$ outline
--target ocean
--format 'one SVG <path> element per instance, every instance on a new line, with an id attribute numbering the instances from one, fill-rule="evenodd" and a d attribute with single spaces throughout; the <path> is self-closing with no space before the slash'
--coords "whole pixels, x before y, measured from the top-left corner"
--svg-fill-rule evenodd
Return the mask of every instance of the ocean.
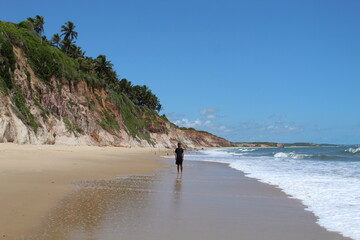
<path id="1" fill-rule="evenodd" d="M 255 178 L 262 182 L 274 185 L 280 188 L 291 197 L 301 200 L 308 210 L 313 212 L 318 218 L 318 224 L 331 231 L 336 231 L 347 237 L 350 237 L 356 240 L 360 240 L 360 146 L 341 146 L 339 147 L 318 147 L 296 148 L 249 148 L 227 149 L 219 149 L 192 151 L 187 152 L 185 156 L 187 160 L 219 162 L 228 164 L 232 168 L 245 172 L 248 177 Z"/>

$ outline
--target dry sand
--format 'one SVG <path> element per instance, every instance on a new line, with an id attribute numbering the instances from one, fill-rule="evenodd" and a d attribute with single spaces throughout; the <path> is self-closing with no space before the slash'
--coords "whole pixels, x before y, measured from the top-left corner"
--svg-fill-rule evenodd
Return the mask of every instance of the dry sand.
<path id="1" fill-rule="evenodd" d="M 113 178 L 120 174 L 153 174 L 155 170 L 162 165 L 158 162 L 148 160 L 157 158 L 161 155 L 167 154 L 167 150 L 152 149 L 101 147 L 44 145 L 30 145 L 0 144 L 0 237 L 4 239 L 21 239 L 39 225 L 47 214 L 49 210 L 55 206 L 59 200 L 74 190 L 75 186 L 71 183 L 78 180 L 89 180 Z"/>

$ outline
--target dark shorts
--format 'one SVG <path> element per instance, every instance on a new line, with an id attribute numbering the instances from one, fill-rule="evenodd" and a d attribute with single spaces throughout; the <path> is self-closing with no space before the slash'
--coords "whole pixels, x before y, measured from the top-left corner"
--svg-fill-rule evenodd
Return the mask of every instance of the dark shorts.
<path id="1" fill-rule="evenodd" d="M 176 165 L 182 165 L 183 161 L 183 159 L 176 159 Z"/>

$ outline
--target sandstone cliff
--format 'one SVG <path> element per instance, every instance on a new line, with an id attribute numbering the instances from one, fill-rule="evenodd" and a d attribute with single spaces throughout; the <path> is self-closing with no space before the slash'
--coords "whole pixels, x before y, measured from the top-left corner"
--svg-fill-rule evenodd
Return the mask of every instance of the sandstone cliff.
<path id="1" fill-rule="evenodd" d="M 110 94 L 111 89 L 90 87 L 86 81 L 61 77 L 51 76 L 47 81 L 43 81 L 34 70 L 24 49 L 29 46 L 22 47 L 10 33 L 0 32 L 2 38 L 0 61 L 2 69 L 0 75 L 0 142 L 11 142 L 23 144 L 60 144 L 83 145 L 114 146 L 129 147 L 133 146 L 150 147 L 174 147 L 177 142 L 182 142 L 188 148 L 229 146 L 231 144 L 226 140 L 206 133 L 189 130 L 182 130 L 170 122 L 164 117 L 159 116 L 157 112 L 144 107 L 135 105 L 123 94 L 114 96 Z M 3 55 L 9 54 L 4 49 L 5 43 L 11 43 L 11 49 L 15 58 L 12 60 Z"/>

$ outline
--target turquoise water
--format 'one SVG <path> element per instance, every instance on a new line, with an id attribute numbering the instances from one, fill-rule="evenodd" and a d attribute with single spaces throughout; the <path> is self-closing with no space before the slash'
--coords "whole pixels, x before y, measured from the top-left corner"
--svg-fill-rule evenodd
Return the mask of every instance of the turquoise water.
<path id="1" fill-rule="evenodd" d="M 319 218 L 317 223 L 332 231 L 337 231 L 348 237 L 358 240 L 360 240 L 360 147 L 356 146 L 341 146 L 339 147 L 320 147 L 298 148 L 248 148 L 208 150 L 189 152 L 185 155 L 187 160 L 208 161 L 227 163 L 232 168 L 245 172 L 248 177 L 255 178 L 263 182 L 280 187 L 283 191 L 291 196 L 300 200 L 307 206 L 307 210 L 312 211 Z"/>

